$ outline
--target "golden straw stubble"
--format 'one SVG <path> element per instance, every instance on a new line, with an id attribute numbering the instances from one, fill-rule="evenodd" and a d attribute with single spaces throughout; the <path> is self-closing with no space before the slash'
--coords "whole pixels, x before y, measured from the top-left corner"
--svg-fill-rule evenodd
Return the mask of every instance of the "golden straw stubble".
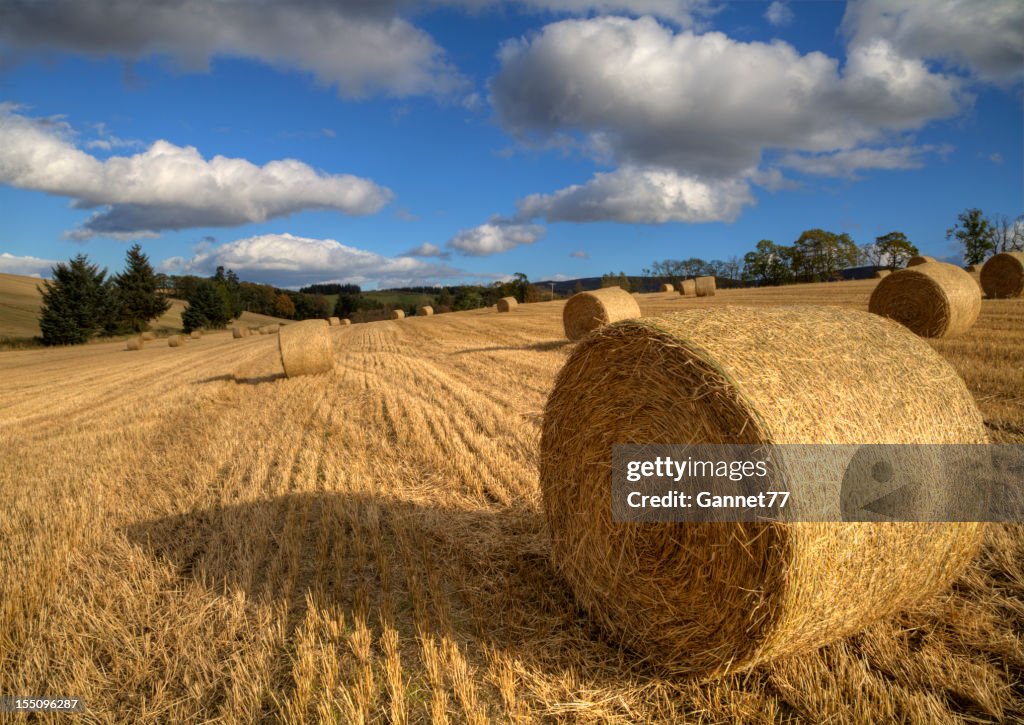
<path id="1" fill-rule="evenodd" d="M 566 337 L 570 340 L 578 340 L 591 331 L 611 322 L 640 317 L 641 313 L 635 297 L 619 287 L 609 287 L 596 290 L 576 293 L 568 300 L 563 310 L 563 324 Z"/>
<path id="2" fill-rule="evenodd" d="M 540 480 L 555 566 L 567 580 L 578 602 L 614 639 L 673 672 L 706 679 L 821 647 L 948 587 L 974 556 L 983 532 L 982 523 L 615 523 L 611 515 L 611 456 L 616 444 L 736 443 L 755 444 L 987 443 L 983 421 L 961 377 L 924 341 L 887 319 L 857 311 L 819 307 L 756 309 L 730 306 L 681 312 L 611 324 L 594 331 L 576 346 L 556 380 L 545 409 L 541 439 Z"/>
<path id="3" fill-rule="evenodd" d="M 328 322 L 322 319 L 313 319 L 293 323 L 281 328 L 278 334 L 279 349 L 283 368 L 287 377 L 291 377 L 329 372 L 334 368 L 335 363 Z"/>
<path id="4" fill-rule="evenodd" d="M 950 264 L 935 262 L 905 268 L 883 278 L 873 290 L 869 302 L 869 311 L 896 321 L 922 337 L 948 337 L 963 333 L 975 323 L 981 311 L 981 292 L 977 284 L 965 270 Z"/>
<path id="5" fill-rule="evenodd" d="M 1012 298 L 1024 295 L 1024 252 L 1003 252 L 995 255 L 985 262 L 980 273 L 980 281 L 986 295 L 990 298 Z"/>

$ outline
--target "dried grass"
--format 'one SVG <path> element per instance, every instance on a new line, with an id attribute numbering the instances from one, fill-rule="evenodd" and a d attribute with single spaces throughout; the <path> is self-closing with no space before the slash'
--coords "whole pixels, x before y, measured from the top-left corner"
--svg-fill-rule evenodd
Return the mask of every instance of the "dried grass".
<path id="1" fill-rule="evenodd" d="M 405 314 L 404 310 L 398 309 L 394 309 L 390 315 L 390 319 L 395 320 L 400 320 L 405 318 Z"/>
<path id="2" fill-rule="evenodd" d="M 703 276 L 695 278 L 695 293 L 697 297 L 701 297 L 714 296 L 716 292 L 716 278 L 713 276 Z"/>
<path id="3" fill-rule="evenodd" d="M 609 287 L 591 291 L 579 292 L 569 299 L 563 309 L 563 325 L 566 337 L 570 340 L 578 340 L 593 330 L 612 322 L 642 317 L 636 298 L 619 287 Z"/>
<path id="4" fill-rule="evenodd" d="M 908 268 L 928 263 L 934 263 L 938 260 L 930 256 L 924 255 L 916 255 L 909 259 L 906 266 Z"/>
<path id="5" fill-rule="evenodd" d="M 946 337 L 960 334 L 968 330 L 976 321 L 981 309 L 981 294 L 978 286 L 968 273 L 957 266 L 935 262 L 899 270 L 880 281 L 871 294 L 869 305 L 869 312 L 893 319 L 922 337 Z"/>
<path id="6" fill-rule="evenodd" d="M 927 343 L 887 320 L 860 312 L 826 307 L 715 307 L 607 325 L 579 343 L 560 372 L 546 406 L 541 443 L 541 482 L 555 565 L 569 582 L 580 605 L 617 640 L 670 670 L 705 679 L 790 655 L 800 655 L 851 633 L 946 588 L 973 557 L 983 532 L 980 524 L 857 523 L 615 524 L 610 513 L 611 446 L 632 443 L 986 443 L 983 420 L 961 378 Z"/>
<path id="7" fill-rule="evenodd" d="M 518 305 L 516 298 L 510 296 L 499 299 L 496 304 L 496 308 L 498 312 L 509 312 Z"/>
<path id="8" fill-rule="evenodd" d="M 986 295 L 990 298 L 1014 298 L 1024 296 L 1024 252 L 1005 252 L 995 255 L 985 262 L 980 273 L 980 281 Z"/>
<path id="9" fill-rule="evenodd" d="M 434 308 L 428 305 L 424 305 L 417 308 L 417 316 L 430 316 L 434 314 Z"/>
<path id="10" fill-rule="evenodd" d="M 680 291 L 683 296 L 696 296 L 696 285 L 695 280 L 690 279 L 680 281 Z"/>
<path id="11" fill-rule="evenodd" d="M 329 326 L 326 320 L 318 319 L 310 319 L 289 325 L 281 330 L 278 337 L 280 355 L 285 374 L 290 378 L 302 375 L 308 375 L 329 372 L 334 368 L 335 360 L 328 330 Z"/>

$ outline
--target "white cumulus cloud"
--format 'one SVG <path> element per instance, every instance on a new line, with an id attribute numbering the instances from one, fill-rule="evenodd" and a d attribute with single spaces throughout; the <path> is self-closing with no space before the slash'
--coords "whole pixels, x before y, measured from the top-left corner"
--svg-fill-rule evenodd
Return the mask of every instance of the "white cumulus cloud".
<path id="1" fill-rule="evenodd" d="M 426 284 L 439 280 L 467 276 L 463 271 L 442 264 L 429 262 L 405 256 L 386 257 L 374 252 L 346 245 L 332 239 L 307 238 L 285 233 L 254 236 L 203 249 L 189 258 L 173 257 L 160 262 L 160 270 L 169 273 L 211 274 L 219 266 L 234 269 L 243 279 L 289 287 L 296 287 L 319 282 L 344 282 L 362 285 L 375 284 L 384 287 Z"/>
<path id="2" fill-rule="evenodd" d="M 404 252 L 399 256 L 408 257 L 427 257 L 446 258 L 451 255 L 433 244 L 425 242 Z"/>
<path id="3" fill-rule="evenodd" d="M 931 152 L 945 155 L 953 150 L 951 146 L 922 145 L 885 148 L 861 148 L 814 155 L 798 154 L 787 154 L 778 161 L 780 165 L 796 169 L 808 174 L 834 177 L 857 178 L 856 171 L 876 169 L 887 170 L 920 168 L 924 166 L 924 157 Z"/>
<path id="4" fill-rule="evenodd" d="M 39 277 L 50 274 L 52 267 L 56 265 L 58 261 L 29 256 L 17 256 L 5 252 L 0 254 L 0 273 L 32 276 Z"/>
<path id="5" fill-rule="evenodd" d="M 7 107 L 0 107 L 0 183 L 72 198 L 76 208 L 99 209 L 71 236 L 85 238 L 96 235 L 150 235 L 161 230 L 211 226 L 231 226 L 262 221 L 310 209 L 333 210 L 355 215 L 375 214 L 392 198 L 391 192 L 368 179 L 346 174 L 326 174 L 294 159 L 272 161 L 260 166 L 245 159 L 216 156 L 206 160 L 194 146 L 181 147 L 163 140 L 132 156 L 112 156 L 102 161 L 75 146 L 61 127 L 36 122 Z"/>
<path id="6" fill-rule="evenodd" d="M 469 256 L 486 256 L 508 251 L 518 246 L 532 244 L 544 235 L 544 228 L 540 225 L 517 223 L 509 220 L 493 219 L 490 222 L 462 231 L 448 241 L 447 246 Z"/>
<path id="7" fill-rule="evenodd" d="M 777 27 L 789 25 L 792 21 L 794 16 L 793 11 L 785 4 L 778 0 L 774 0 L 765 11 L 764 16 L 770 24 Z"/>

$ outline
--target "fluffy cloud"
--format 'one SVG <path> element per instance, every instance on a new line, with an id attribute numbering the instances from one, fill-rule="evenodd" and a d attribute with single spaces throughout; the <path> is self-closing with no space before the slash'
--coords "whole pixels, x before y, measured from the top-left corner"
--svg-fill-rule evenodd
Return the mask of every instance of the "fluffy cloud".
<path id="1" fill-rule="evenodd" d="M 383 287 L 428 284 L 438 280 L 467 276 L 464 272 L 442 264 L 432 263 L 404 256 L 392 258 L 346 245 L 331 239 L 304 238 L 285 233 L 254 236 L 201 250 L 190 258 L 174 257 L 163 261 L 158 267 L 164 272 L 210 274 L 219 266 L 234 269 L 243 279 L 294 287 L 319 282 L 336 281 L 365 285 L 376 284 Z"/>
<path id="2" fill-rule="evenodd" d="M 43 259 L 31 256 L 16 256 L 6 252 L 0 254 L 0 273 L 34 276 L 38 277 L 49 274 L 53 266 L 58 263 L 54 260 Z"/>
<path id="3" fill-rule="evenodd" d="M 278 66 L 311 72 L 323 83 L 336 86 L 341 95 L 355 97 L 379 91 L 398 96 L 428 93 L 446 93 L 464 86 L 464 79 L 451 67 L 444 52 L 428 34 L 396 15 L 397 2 L 297 0 L 265 0 L 257 3 L 246 0 L 159 0 L 141 5 L 135 0 L 40 0 L 32 3 L 0 3 L 0 39 L 13 46 L 29 49 L 48 47 L 100 56 L 111 55 L 133 59 L 155 54 L 172 56 L 184 70 L 204 70 L 215 55 L 255 59 Z"/>
<path id="4" fill-rule="evenodd" d="M 765 148 L 824 152 L 847 148 L 879 138 L 885 131 L 917 128 L 929 120 L 950 115 L 958 110 L 956 79 L 929 72 L 922 62 L 898 56 L 883 40 L 860 46 L 848 56 L 845 72 L 840 73 L 837 61 L 817 51 L 803 55 L 784 42 L 748 43 L 733 40 L 720 33 L 677 33 L 653 20 L 608 17 L 552 23 L 530 40 L 510 41 L 500 51 L 501 70 L 491 82 L 492 99 L 502 125 L 524 140 L 549 140 L 558 134 L 573 133 L 583 136 L 582 144 L 610 148 L 617 162 L 645 166 L 668 166 L 682 173 L 728 178 L 758 165 Z"/>
<path id="5" fill-rule="evenodd" d="M 942 0 L 938 2 L 922 2 L 918 0 L 861 0 L 848 3 L 842 27 L 853 48 L 872 44 L 880 38 L 910 57 L 943 59 L 970 70 L 980 78 L 998 82 L 1010 82 L 1024 78 L 1024 4 L 1016 0 Z"/>
<path id="6" fill-rule="evenodd" d="M 39 123 L 16 113 L 9 106 L 0 108 L 0 183 L 72 198 L 77 209 L 101 208 L 72 237 L 85 238 L 95 235 L 143 235 L 161 230 L 211 226 L 230 226 L 263 221 L 309 209 L 328 209 L 356 215 L 374 214 L 391 199 L 391 192 L 367 179 L 345 174 L 335 175 L 322 173 L 297 160 L 285 159 L 258 166 L 244 159 L 216 156 L 207 160 L 193 147 L 180 147 L 166 141 L 158 141 L 144 151 L 130 156 L 113 156 L 102 161 L 76 147 L 60 126 Z"/>
<path id="7" fill-rule="evenodd" d="M 446 258 L 450 255 L 431 243 L 425 242 L 401 254 L 400 256 L 407 257 L 427 257 Z"/>
<path id="8" fill-rule="evenodd" d="M 774 0 L 765 11 L 764 16 L 770 24 L 777 27 L 789 25 L 792 22 L 794 15 L 791 9 L 786 5 L 778 0 Z"/>
<path id="9" fill-rule="evenodd" d="M 807 174 L 858 179 L 856 171 L 875 169 L 888 170 L 921 168 L 924 164 L 924 155 L 934 152 L 945 155 L 954 150 L 949 146 L 922 145 L 885 148 L 862 148 L 817 155 L 789 154 L 781 158 L 778 163 L 783 166 L 794 168 Z"/>
<path id="10" fill-rule="evenodd" d="M 746 205 L 754 203 L 749 186 L 744 179 L 703 180 L 664 169 L 638 168 L 628 166 L 609 173 L 597 173 L 587 184 L 570 186 L 549 195 L 535 194 L 519 201 L 519 214 L 522 219 L 543 218 L 550 222 L 564 221 L 577 222 L 612 221 L 628 223 L 701 222 L 734 220 Z"/>
<path id="11" fill-rule="evenodd" d="M 506 220 L 493 220 L 487 223 L 460 232 L 446 244 L 450 247 L 470 256 L 485 256 L 508 251 L 518 246 L 532 244 L 544 234 L 544 228 L 538 225 L 517 223 Z"/>

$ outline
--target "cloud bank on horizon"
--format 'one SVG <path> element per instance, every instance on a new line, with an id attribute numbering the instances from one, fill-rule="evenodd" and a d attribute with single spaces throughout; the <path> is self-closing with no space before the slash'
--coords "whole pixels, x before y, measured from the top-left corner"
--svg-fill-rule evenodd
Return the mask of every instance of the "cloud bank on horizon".
<path id="1" fill-rule="evenodd" d="M 164 268 L 201 273 L 221 263 L 294 286 L 333 275 L 336 279 L 416 284 L 475 273 L 442 263 L 456 255 L 466 261 L 545 247 L 560 237 L 544 225 L 654 225 L 735 223 L 770 194 L 831 179 L 856 182 L 869 172 L 916 170 L 950 157 L 957 144 L 917 136 L 971 111 L 979 92 L 1017 93 L 1024 76 L 1024 3 L 1000 0 L 946 0 L 938 5 L 906 0 L 851 0 L 835 26 L 843 54 L 803 49 L 783 39 L 747 40 L 719 24 L 729 8 L 711 0 L 436 0 L 416 5 L 399 0 L 266 2 L 178 0 L 139 5 L 128 0 L 43 0 L 0 5 L 0 51 L 24 58 L 52 51 L 87 58 L 170 59 L 177 74 L 216 73 L 219 59 L 239 59 L 309 79 L 334 94 L 340 112 L 378 98 L 493 115 L 494 128 L 530 156 L 590 171 L 548 186 L 542 174 L 503 207 L 476 207 L 477 224 L 464 209 L 457 227 L 439 236 L 435 222 L 425 241 L 385 254 L 336 242 L 328 235 L 259 230 L 210 250 L 167 257 Z M 65 233 L 69 239 L 162 237 L 181 230 L 255 226 L 318 211 L 335 212 L 336 218 L 373 216 L 406 192 L 392 169 L 369 176 L 313 166 L 310 159 L 204 155 L 190 138 L 163 136 L 147 142 L 117 136 L 101 122 L 96 139 L 83 140 L 82 125 L 7 102 L 0 105 L 0 185 L 67 198 L 86 217 Z M 494 70 L 466 65 L 460 48 L 446 47 L 430 15 L 437 10 L 462 14 L 464 22 L 515 12 L 528 29 L 493 44 Z M 763 24 L 780 32 L 800 25 L 802 6 L 777 0 L 756 11 Z M 39 257 L 4 254 L 1 265 L 35 270 Z M 559 257 L 587 262 L 592 255 L 572 243 Z M 395 215 L 412 226 L 427 222 L 402 208 Z M 318 131 L 336 125 L 327 117 L 316 121 Z M 986 156 L 1001 161 L 1010 155 L 993 150 Z M 410 106 L 392 114 L 396 127 Z"/>

